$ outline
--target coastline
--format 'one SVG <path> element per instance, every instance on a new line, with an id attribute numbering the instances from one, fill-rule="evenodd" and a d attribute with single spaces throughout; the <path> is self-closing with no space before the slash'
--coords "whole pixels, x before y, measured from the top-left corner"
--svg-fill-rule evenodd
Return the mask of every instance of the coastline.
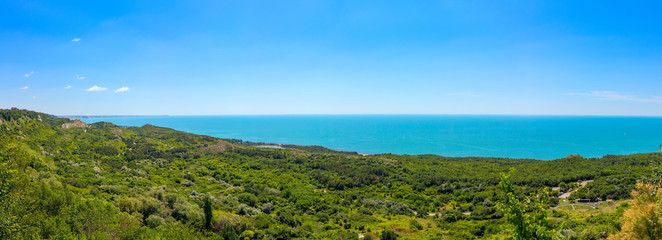
<path id="1" fill-rule="evenodd" d="M 550 160 L 563 158 L 570 155 L 577 154 L 587 158 L 596 158 L 608 155 L 622 155 L 640 153 L 657 152 L 662 139 L 662 118 L 568 117 L 532 117 L 444 116 L 399 115 L 395 116 L 199 116 L 193 116 L 88 118 L 82 120 L 88 123 L 105 121 L 124 126 L 141 126 L 147 123 L 191 133 L 227 139 L 241 139 L 246 142 L 317 147 L 325 151 L 344 152 L 354 152 L 358 154 L 383 154 L 387 153 L 412 155 L 429 154 L 450 157 L 487 157 Z"/>

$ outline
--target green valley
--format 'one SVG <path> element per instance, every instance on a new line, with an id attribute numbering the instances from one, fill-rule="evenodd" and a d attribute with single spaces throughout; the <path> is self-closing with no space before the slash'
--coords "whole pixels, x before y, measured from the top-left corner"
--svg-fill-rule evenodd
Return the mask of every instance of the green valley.
<path id="1" fill-rule="evenodd" d="M 289 145 L 285 148 L 265 148 L 256 143 L 197 135 L 155 126 L 123 127 L 108 123 L 90 124 L 26 110 L 0 110 L 0 239 L 506 239 L 519 237 L 518 226 L 509 214 L 519 211 L 527 216 L 542 215 L 534 224 L 543 225 L 553 239 L 604 239 L 622 232 L 628 209 L 637 202 L 631 195 L 638 181 L 660 185 L 655 166 L 662 161 L 662 154 L 654 153 L 588 158 L 574 156 L 548 161 L 521 159 L 380 154 L 365 156 L 350 152 L 340 152 L 317 146 Z M 568 200 L 558 198 L 563 192 L 570 192 Z M 590 180 L 583 186 L 577 183 Z"/>

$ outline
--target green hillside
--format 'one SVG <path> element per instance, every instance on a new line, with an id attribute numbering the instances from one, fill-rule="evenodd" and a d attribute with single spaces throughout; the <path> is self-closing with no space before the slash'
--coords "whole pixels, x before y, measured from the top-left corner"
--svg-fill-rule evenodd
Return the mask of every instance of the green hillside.
<path id="1" fill-rule="evenodd" d="M 318 146 L 290 146 L 286 149 L 262 148 L 236 140 L 226 140 L 182 132 L 150 125 L 139 127 L 123 127 L 108 123 L 88 124 L 25 110 L 0 110 L 0 239 L 305 239 L 371 239 L 395 237 L 399 239 L 499 239 L 513 237 L 515 229 L 495 205 L 506 202 L 506 196 L 499 186 L 499 175 L 513 170 L 511 178 L 516 196 L 550 197 L 546 205 L 550 225 L 557 237 L 577 239 L 599 239 L 617 233 L 621 227 L 619 219 L 629 204 L 625 203 L 638 180 L 651 176 L 651 164 L 661 163 L 662 154 L 652 153 L 587 159 L 577 156 L 550 161 L 491 158 L 451 158 L 432 155 L 398 155 L 386 154 L 366 156 L 345 152 L 337 152 Z M 545 190 L 559 186 L 574 190 L 569 199 L 587 199 L 593 201 L 612 199 L 616 202 L 597 209 L 557 205 L 559 191 Z M 594 180 L 583 187 L 576 186 L 577 181 Z"/>

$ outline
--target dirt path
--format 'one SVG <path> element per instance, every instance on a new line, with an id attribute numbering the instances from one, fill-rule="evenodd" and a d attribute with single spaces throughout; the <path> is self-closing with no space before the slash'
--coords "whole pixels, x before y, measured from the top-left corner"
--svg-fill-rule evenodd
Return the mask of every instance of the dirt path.
<path id="1" fill-rule="evenodd" d="M 589 183 L 595 181 L 593 180 L 587 180 L 585 181 L 579 182 L 580 187 L 577 188 L 572 190 L 573 191 L 566 192 L 560 195 L 559 194 L 559 198 L 563 199 L 567 199 L 572 193 L 576 191 L 580 188 L 584 187 Z"/>

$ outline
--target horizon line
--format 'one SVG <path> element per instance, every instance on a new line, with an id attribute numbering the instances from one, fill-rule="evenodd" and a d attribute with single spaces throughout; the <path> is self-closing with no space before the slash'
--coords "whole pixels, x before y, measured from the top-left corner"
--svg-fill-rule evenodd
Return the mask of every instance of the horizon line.
<path id="1" fill-rule="evenodd" d="M 648 117 L 657 118 L 662 117 L 662 115 L 601 115 L 579 114 L 509 114 L 479 113 L 364 113 L 287 113 L 285 114 L 134 114 L 126 114 L 108 115 L 94 114 L 90 115 L 82 114 L 62 114 L 64 115 L 52 114 L 57 117 L 68 118 L 104 118 L 127 117 L 185 117 L 189 116 L 198 117 L 229 116 L 510 116 L 533 117 Z"/>

